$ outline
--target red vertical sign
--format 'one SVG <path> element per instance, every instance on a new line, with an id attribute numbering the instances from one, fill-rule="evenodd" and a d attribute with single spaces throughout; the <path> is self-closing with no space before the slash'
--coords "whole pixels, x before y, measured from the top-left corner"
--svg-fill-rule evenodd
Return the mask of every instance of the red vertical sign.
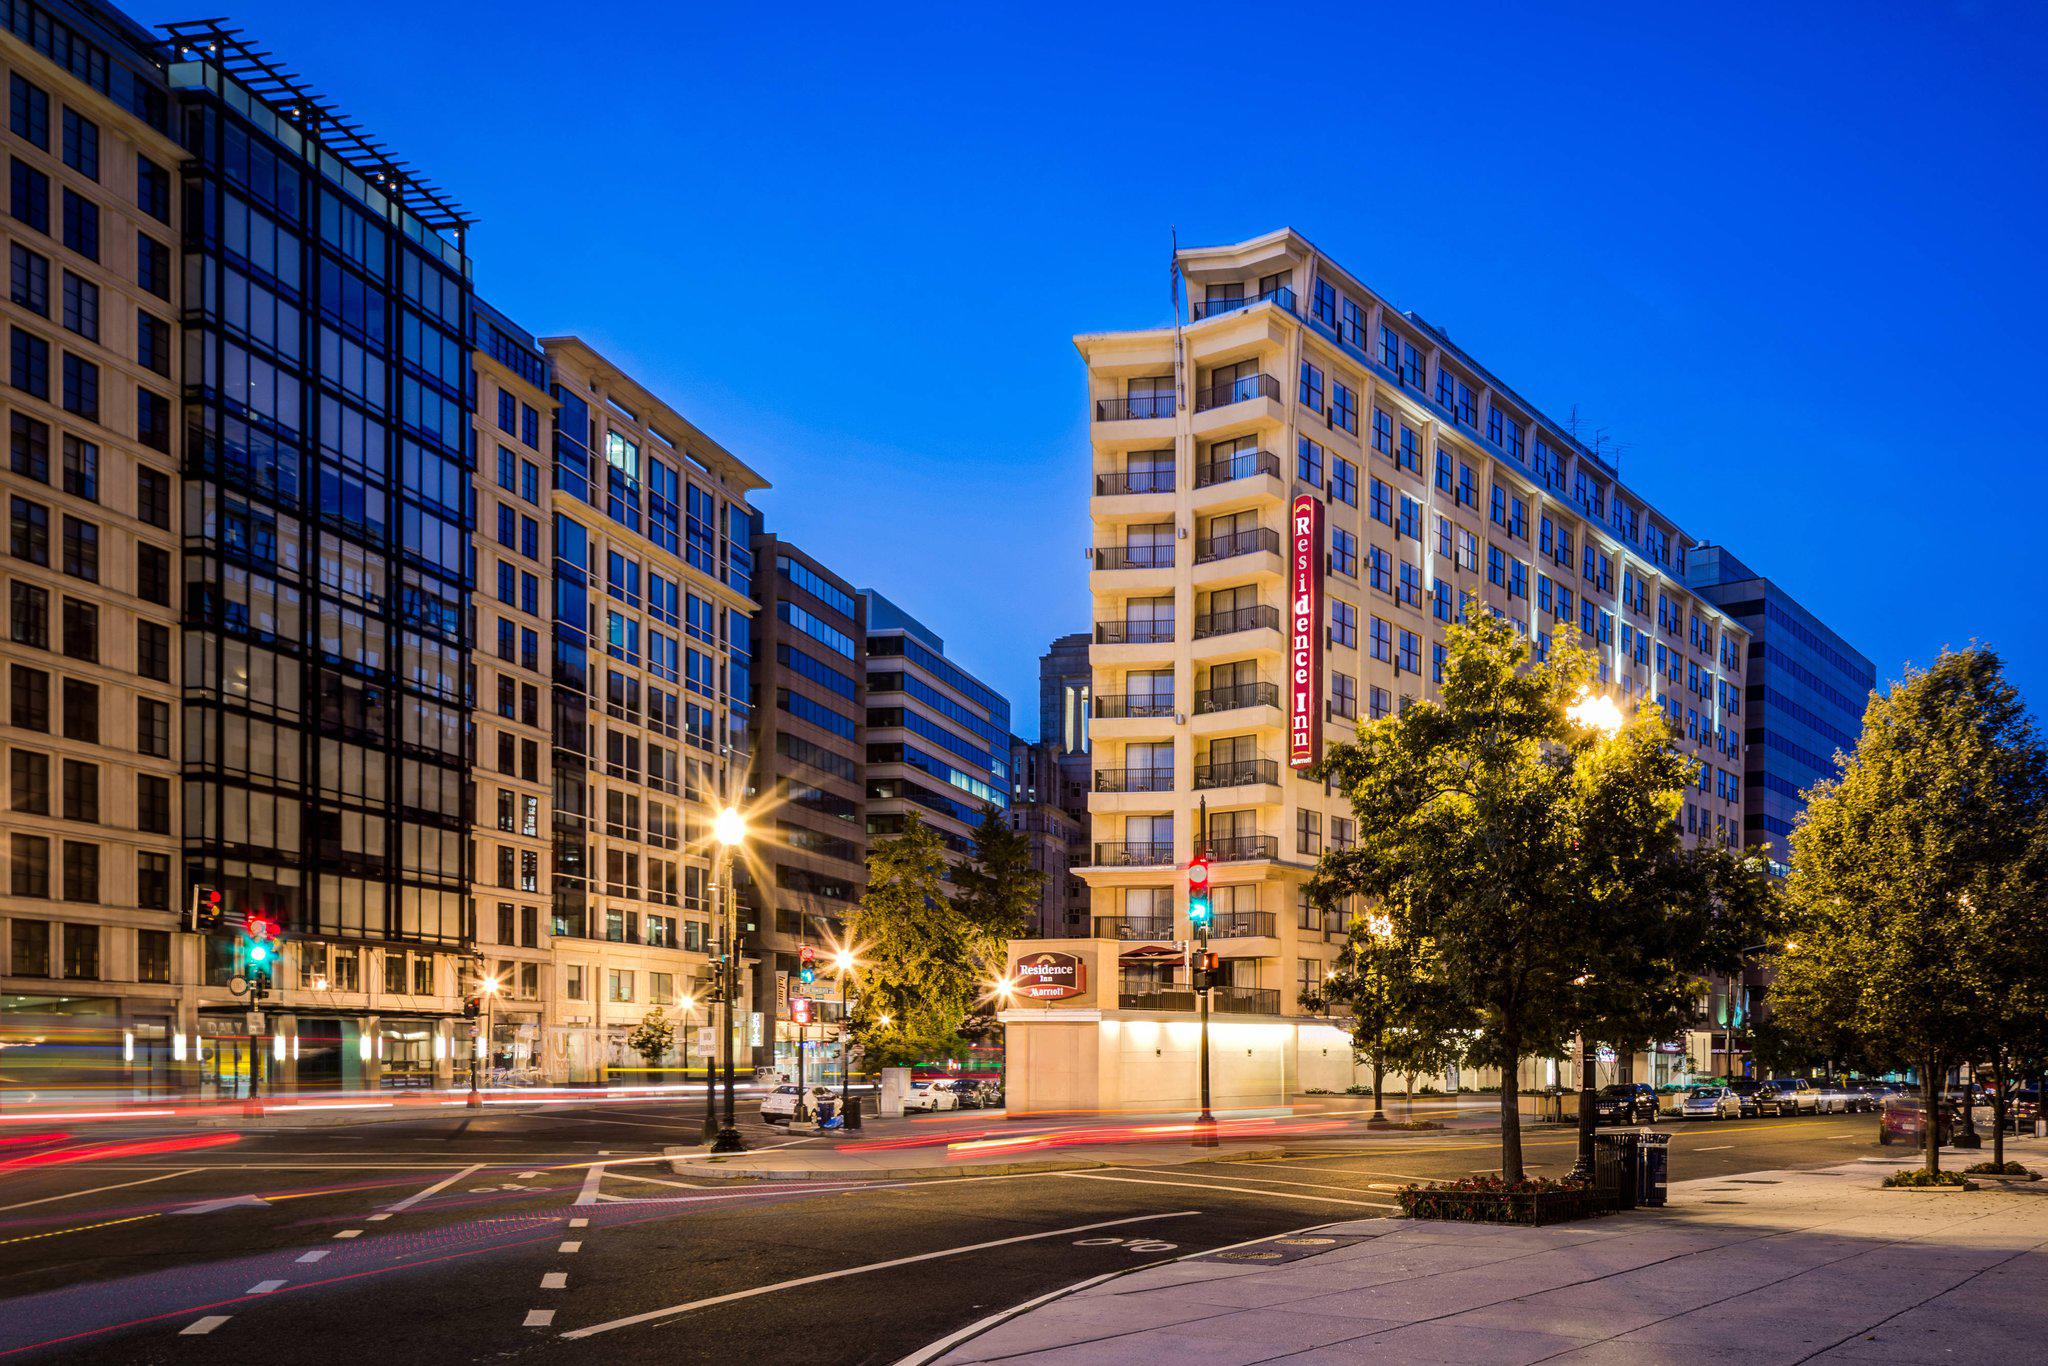
<path id="1" fill-rule="evenodd" d="M 1323 503 L 1311 494 L 1299 494 L 1293 501 L 1290 517 L 1288 689 L 1290 732 L 1289 765 L 1298 770 L 1319 760 L 1321 721 L 1320 684 L 1321 654 Z"/>

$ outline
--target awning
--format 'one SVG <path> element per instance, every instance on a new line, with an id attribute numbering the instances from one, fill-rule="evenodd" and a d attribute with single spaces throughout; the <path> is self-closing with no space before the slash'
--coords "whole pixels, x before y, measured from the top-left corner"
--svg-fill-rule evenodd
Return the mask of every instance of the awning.
<path id="1" fill-rule="evenodd" d="M 1119 955 L 1119 962 L 1148 962 L 1171 961 L 1178 962 L 1184 959 L 1184 952 L 1177 947 L 1161 944 L 1147 944 L 1127 950 Z"/>

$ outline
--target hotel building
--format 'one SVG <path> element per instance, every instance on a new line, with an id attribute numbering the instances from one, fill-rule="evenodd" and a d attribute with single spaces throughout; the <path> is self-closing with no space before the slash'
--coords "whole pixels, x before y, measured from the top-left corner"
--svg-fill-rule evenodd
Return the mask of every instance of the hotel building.
<path id="1" fill-rule="evenodd" d="M 1347 802 L 1299 773 L 1322 740 L 1433 694 L 1445 659 L 1444 632 L 1469 597 L 1513 621 L 1540 653 L 1569 640 L 1597 654 L 1601 681 L 1625 707 L 1646 700 L 1664 708 L 1701 775 L 1681 814 L 1689 839 L 1741 839 L 1744 630 L 1684 582 L 1690 537 L 1621 483 L 1615 470 L 1417 315 L 1399 311 L 1297 234 L 1281 230 L 1232 246 L 1181 251 L 1176 264 L 1191 296 L 1186 323 L 1077 338 L 1088 375 L 1092 445 L 1093 763 L 1090 936 L 1050 946 L 1081 959 L 1081 993 L 1024 1003 L 1007 1013 L 1014 1074 L 1038 1078 L 1038 1092 L 1010 1098 L 1034 1110 L 1189 1100 L 1195 1066 L 1168 1057 L 1191 1045 L 1192 997 L 1176 945 L 1189 938 L 1183 871 L 1199 848 L 1214 861 L 1214 941 L 1225 983 L 1212 996 L 1230 1046 L 1218 1050 L 1218 1104 L 1270 1102 L 1306 1085 L 1341 1087 L 1352 1080 L 1346 1036 L 1306 1016 L 1297 1002 L 1336 959 L 1347 919 L 1310 906 L 1305 885 L 1320 854 L 1354 838 Z M 1680 1063 L 1657 1053 L 1638 1072 L 1655 1082 Z M 1300 687 L 1289 687 L 1291 634 L 1305 650 Z"/>

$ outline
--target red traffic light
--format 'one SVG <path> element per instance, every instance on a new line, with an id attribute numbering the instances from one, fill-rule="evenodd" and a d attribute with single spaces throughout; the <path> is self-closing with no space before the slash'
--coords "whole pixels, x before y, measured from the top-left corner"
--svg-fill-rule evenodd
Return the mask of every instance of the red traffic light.
<path id="1" fill-rule="evenodd" d="M 252 916 L 245 922 L 245 934 L 253 940 L 266 941 L 275 937 L 278 928 L 275 922 L 259 916 Z"/>
<path id="2" fill-rule="evenodd" d="M 811 1022 L 811 1003 L 808 997 L 797 996 L 792 998 L 790 1004 L 792 1021 L 801 1025 L 805 1025 Z"/>
<path id="3" fill-rule="evenodd" d="M 801 962 L 808 963 L 815 961 L 815 951 L 810 945 L 804 945 L 801 949 Z"/>
<path id="4" fill-rule="evenodd" d="M 1206 889 L 1209 884 L 1210 874 L 1210 864 L 1206 854 L 1198 854 L 1191 861 L 1187 869 L 1187 878 L 1190 889 L 1197 891 Z"/>

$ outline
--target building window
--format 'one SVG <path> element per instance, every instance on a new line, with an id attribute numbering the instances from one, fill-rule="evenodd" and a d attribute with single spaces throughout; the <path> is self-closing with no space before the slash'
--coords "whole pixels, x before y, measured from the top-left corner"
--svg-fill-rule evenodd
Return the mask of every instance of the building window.
<path id="1" fill-rule="evenodd" d="M 44 837 L 16 834 L 11 837 L 10 851 L 11 873 L 10 884 L 12 895 L 19 897 L 49 898 L 50 890 L 49 842 Z"/>
<path id="2" fill-rule="evenodd" d="M 163 930 L 142 929 L 137 932 L 137 980 L 146 983 L 168 983 L 170 979 L 170 933 Z"/>
<path id="3" fill-rule="evenodd" d="M 607 1000 L 617 1003 L 631 1003 L 634 999 L 634 973 L 630 970 L 613 968 L 607 970 L 608 986 Z"/>
<path id="4" fill-rule="evenodd" d="M 45 921 L 13 917 L 10 923 L 10 974 L 15 976 L 46 978 L 50 976 L 50 923 Z"/>
<path id="5" fill-rule="evenodd" d="M 99 850 L 97 845 L 82 841 L 65 841 L 63 845 L 63 894 L 65 900 L 96 905 L 99 900 Z"/>
<path id="6" fill-rule="evenodd" d="M 166 910 L 171 908 L 171 860 L 168 854 L 145 851 L 137 854 L 137 904 L 139 908 Z"/>
<path id="7" fill-rule="evenodd" d="M 68 923 L 63 926 L 64 978 L 72 980 L 98 980 L 100 976 L 100 926 Z"/>

